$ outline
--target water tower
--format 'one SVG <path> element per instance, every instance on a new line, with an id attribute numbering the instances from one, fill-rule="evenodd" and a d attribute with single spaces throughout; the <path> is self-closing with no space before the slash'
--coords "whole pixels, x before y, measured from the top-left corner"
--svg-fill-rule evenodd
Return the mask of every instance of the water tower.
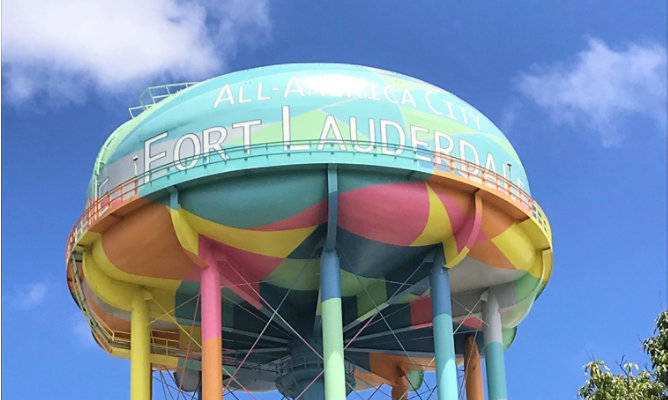
<path id="1" fill-rule="evenodd" d="M 526 172 L 509 141 L 482 113 L 447 91 L 408 76 L 362 66 L 330 64 L 296 64 L 265 67 L 232 73 L 201 82 L 148 88 L 139 107 L 130 108 L 131 117 L 110 135 L 96 158 L 83 215 L 76 223 L 67 245 L 67 273 L 69 288 L 88 321 L 97 343 L 113 356 L 131 359 L 131 399 L 150 399 L 154 371 L 169 372 L 170 384 L 205 400 L 219 399 L 225 391 L 275 391 L 290 399 L 344 399 L 349 392 L 390 386 L 393 399 L 405 398 L 423 384 L 424 371 L 434 371 L 438 399 L 458 399 L 457 364 L 463 364 L 468 399 L 484 398 L 479 351 L 485 358 L 488 399 L 506 399 L 504 351 L 514 340 L 516 329 L 548 281 L 553 263 L 549 222 L 530 193 Z"/>

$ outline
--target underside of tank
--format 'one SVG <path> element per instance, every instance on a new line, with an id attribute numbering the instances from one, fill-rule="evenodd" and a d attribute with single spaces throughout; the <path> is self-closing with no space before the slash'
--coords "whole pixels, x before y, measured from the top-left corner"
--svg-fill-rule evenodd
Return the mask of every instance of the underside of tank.
<path id="1" fill-rule="evenodd" d="M 516 205 L 476 186 L 414 171 L 344 165 L 305 165 L 293 167 L 250 170 L 184 182 L 146 196 L 110 204 L 108 213 L 91 228 L 75 250 L 70 265 L 70 285 L 81 307 L 88 310 L 95 336 L 102 346 L 121 355 L 129 350 L 130 313 L 117 289 L 125 285 L 141 285 L 150 299 L 152 353 L 161 355 L 164 367 L 177 372 L 177 380 L 184 390 L 197 391 L 201 361 L 200 273 L 203 259 L 213 259 L 218 266 L 222 281 L 223 359 L 226 387 L 251 391 L 281 390 L 286 396 L 317 377 L 322 368 L 319 259 L 328 234 L 330 204 L 336 202 L 335 248 L 340 260 L 343 333 L 349 390 L 364 390 L 411 375 L 415 389 L 422 380 L 421 372 L 434 370 L 434 347 L 429 278 L 435 252 L 442 252 L 449 267 L 455 351 L 461 359 L 467 335 L 483 345 L 482 295 L 492 287 L 499 291 L 506 347 L 514 340 L 516 324 L 524 317 L 549 272 L 540 251 L 545 247 L 528 217 Z M 337 191 L 330 192 L 333 169 Z M 77 298 L 77 282 L 82 294 Z"/>

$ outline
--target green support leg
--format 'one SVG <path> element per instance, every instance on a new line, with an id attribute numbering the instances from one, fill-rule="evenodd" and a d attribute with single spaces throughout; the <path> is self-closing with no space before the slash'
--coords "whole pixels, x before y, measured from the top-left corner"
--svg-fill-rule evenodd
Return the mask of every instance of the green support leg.
<path id="1" fill-rule="evenodd" d="M 320 279 L 321 283 L 322 329 L 325 388 L 325 400 L 344 400 L 346 396 L 346 387 L 343 344 L 340 275 L 339 258 L 334 250 L 324 250 L 321 256 L 320 267 L 321 272 Z"/>

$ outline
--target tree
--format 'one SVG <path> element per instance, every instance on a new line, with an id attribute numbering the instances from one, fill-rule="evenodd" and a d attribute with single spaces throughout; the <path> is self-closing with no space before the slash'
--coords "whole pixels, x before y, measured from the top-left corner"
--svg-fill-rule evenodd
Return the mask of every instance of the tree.
<path id="1" fill-rule="evenodd" d="M 603 361 L 595 360 L 586 364 L 584 368 L 588 379 L 578 392 L 580 398 L 587 400 L 668 400 L 668 311 L 664 311 L 657 317 L 655 333 L 657 336 L 649 338 L 643 342 L 642 348 L 650 356 L 651 368 L 640 370 L 637 364 L 629 362 L 620 364 L 622 372 L 618 374 L 613 374 Z"/>

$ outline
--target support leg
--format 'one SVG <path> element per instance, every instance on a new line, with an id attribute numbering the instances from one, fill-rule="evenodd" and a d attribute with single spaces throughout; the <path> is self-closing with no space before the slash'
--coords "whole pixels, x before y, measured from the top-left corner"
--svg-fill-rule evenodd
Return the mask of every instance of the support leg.
<path id="1" fill-rule="evenodd" d="M 200 288 L 202 307 L 202 392 L 203 400 L 217 400 L 221 399 L 223 391 L 222 350 L 222 330 L 221 289 L 221 283 L 219 272 L 215 264 L 206 267 L 202 272 Z"/>
<path id="2" fill-rule="evenodd" d="M 341 298 L 340 273 L 339 260 L 338 256 L 334 250 L 323 250 L 320 262 L 320 270 L 323 348 L 325 386 L 325 399 L 330 400 L 344 400 L 346 396 L 346 387 L 343 344 Z"/>
<path id="3" fill-rule="evenodd" d="M 464 365 L 465 371 L 466 393 L 467 400 L 484 400 L 484 393 L 482 377 L 481 361 L 477 346 L 473 336 L 467 336 L 465 344 Z"/>
<path id="4" fill-rule="evenodd" d="M 395 383 L 392 387 L 392 393 L 391 391 L 392 400 L 407 400 L 408 396 L 409 382 L 407 377 L 404 375 L 398 380 L 400 381 Z"/>
<path id="5" fill-rule="evenodd" d="M 436 381 L 439 400 L 458 400 L 458 387 L 455 352 L 454 348 L 453 327 L 450 293 L 450 284 L 448 271 L 445 267 L 443 250 L 439 248 L 436 252 L 431 273 L 431 294 L 433 325 L 434 349 L 436 364 Z"/>
<path id="6" fill-rule="evenodd" d="M 504 357 L 504 353 L 501 321 L 499 309 L 498 300 L 494 292 L 490 291 L 486 302 L 483 308 L 483 319 L 485 323 L 483 328 L 485 347 L 485 352 L 488 395 L 489 400 L 506 400 L 507 396 Z"/>
<path id="7" fill-rule="evenodd" d="M 131 400 L 151 400 L 151 366 L 149 357 L 150 355 L 150 326 L 147 302 L 143 295 L 143 290 L 137 290 L 132 300 L 131 323 L 131 346 L 130 350 L 131 360 Z"/>

